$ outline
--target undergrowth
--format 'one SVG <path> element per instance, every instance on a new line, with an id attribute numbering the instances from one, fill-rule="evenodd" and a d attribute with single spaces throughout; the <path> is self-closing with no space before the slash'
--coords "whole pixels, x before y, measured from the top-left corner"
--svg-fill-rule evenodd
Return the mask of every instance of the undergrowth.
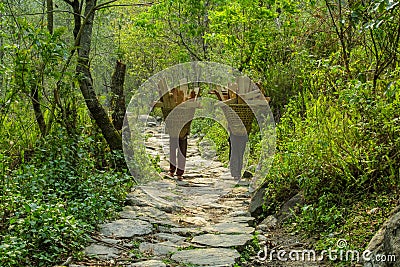
<path id="1" fill-rule="evenodd" d="M 293 99 L 286 108 L 286 112 L 277 125 L 278 141 L 274 164 L 265 180 L 266 198 L 265 214 L 273 213 L 287 200 L 299 191 L 304 195 L 306 203 L 292 221 L 291 227 L 295 230 L 315 239 L 318 250 L 331 248 L 338 239 L 344 238 L 352 248 L 365 248 L 372 236 L 379 228 L 397 202 L 397 197 L 400 190 L 400 86 L 398 82 L 388 83 L 373 91 L 372 85 L 355 80 L 347 83 L 344 89 L 330 94 L 318 93 L 306 93 Z"/>
<path id="2" fill-rule="evenodd" d="M 94 230 L 97 224 L 112 217 L 122 204 L 126 193 L 133 184 L 132 178 L 125 173 L 116 171 L 109 167 L 121 156 L 106 150 L 106 146 L 98 135 L 77 135 L 72 138 L 63 130 L 59 130 L 39 141 L 31 152 L 29 157 L 19 156 L 19 163 L 14 169 L 10 169 L 10 161 L 15 161 L 13 157 L 2 155 L 1 168 L 3 178 L 0 185 L 0 261 L 2 266 L 48 266 L 65 261 L 68 256 L 78 257 L 88 239 L 89 234 Z"/>

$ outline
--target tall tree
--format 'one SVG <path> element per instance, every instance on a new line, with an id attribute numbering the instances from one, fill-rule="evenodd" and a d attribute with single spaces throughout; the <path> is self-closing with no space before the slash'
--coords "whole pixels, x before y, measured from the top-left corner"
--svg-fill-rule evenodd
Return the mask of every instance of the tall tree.
<path id="1" fill-rule="evenodd" d="M 76 36 L 76 42 L 79 46 L 78 51 L 78 59 L 76 69 L 76 75 L 77 75 L 81 92 L 85 100 L 87 106 L 96 123 L 100 129 L 109 146 L 113 150 L 122 150 L 122 138 L 120 133 L 115 128 L 103 106 L 100 103 L 95 91 L 93 84 L 93 80 L 90 68 L 90 63 L 89 59 L 91 50 L 93 24 L 96 10 L 101 6 L 97 6 L 97 0 L 86 0 L 85 5 L 84 16 L 85 20 L 81 23 L 81 19 L 77 20 L 77 16 L 75 16 L 75 22 L 80 26 L 79 32 L 76 34 L 77 25 L 76 23 L 74 33 Z M 76 8 L 79 1 L 75 0 L 74 2 L 69 2 Z M 83 4 L 83 0 L 81 1 L 80 6 Z"/>

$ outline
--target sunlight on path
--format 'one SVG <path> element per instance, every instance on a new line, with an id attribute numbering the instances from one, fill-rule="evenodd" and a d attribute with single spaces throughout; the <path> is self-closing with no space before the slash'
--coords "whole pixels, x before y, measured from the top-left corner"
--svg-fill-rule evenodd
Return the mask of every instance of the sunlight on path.
<path id="1" fill-rule="evenodd" d="M 247 246 L 253 237 L 254 228 L 250 226 L 254 221 L 247 211 L 250 199 L 248 191 L 248 182 L 240 181 L 239 183 L 230 176 L 229 170 L 213 158 L 206 158 L 202 157 L 197 145 L 198 139 L 189 139 L 187 165 L 183 181 L 178 181 L 172 178 L 166 178 L 150 182 L 145 185 L 136 186 L 127 197 L 125 206 L 118 220 L 101 225 L 99 235 L 93 238 L 93 243 L 85 249 L 88 260 L 77 266 L 96 266 L 96 264 L 114 264 L 120 266 L 233 266 L 240 256 L 239 251 Z M 147 153 L 153 156 L 160 156 L 160 165 L 162 169 L 166 170 L 170 167 L 162 147 L 168 147 L 168 136 L 161 133 L 162 127 L 155 127 L 148 130 L 147 134 L 151 135 L 146 141 Z"/>
<path id="2" fill-rule="evenodd" d="M 277 229 L 269 233 L 254 229 L 255 220 L 248 211 L 250 200 L 249 181 L 234 181 L 228 169 L 213 157 L 201 155 L 196 138 L 189 138 L 187 165 L 183 181 L 178 181 L 171 177 L 166 176 L 146 184 L 137 186 L 127 195 L 126 205 L 119 214 L 119 219 L 100 225 L 100 232 L 92 237 L 92 242 L 85 250 L 85 260 L 69 267 L 104 266 L 148 267 L 185 266 L 235 266 L 245 267 L 260 266 L 324 266 L 311 262 L 282 262 L 275 260 L 261 263 L 257 258 L 257 252 L 254 248 L 255 237 L 264 244 L 288 248 L 303 248 L 305 244 L 298 243 L 296 239 Z M 168 136 L 161 133 L 162 126 L 149 128 L 146 133 L 149 137 L 146 142 L 146 152 L 154 157 L 160 157 L 160 166 L 164 171 L 169 169 L 168 151 L 163 151 L 163 147 L 168 147 Z"/>

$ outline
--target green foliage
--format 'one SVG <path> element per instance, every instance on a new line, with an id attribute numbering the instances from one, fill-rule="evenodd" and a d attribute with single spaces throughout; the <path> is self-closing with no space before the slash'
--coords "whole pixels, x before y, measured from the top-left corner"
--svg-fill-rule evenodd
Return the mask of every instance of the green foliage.
<path id="1" fill-rule="evenodd" d="M 344 208 L 338 208 L 334 202 L 334 198 L 337 196 L 328 196 L 324 195 L 320 197 L 318 202 L 314 204 L 307 204 L 301 208 L 301 213 L 297 218 L 297 222 L 301 225 L 302 229 L 303 229 L 309 232 L 313 232 L 317 229 L 323 229 L 331 233 L 333 232 L 340 226 L 345 222 L 344 217 Z"/>
<path id="2" fill-rule="evenodd" d="M 212 127 L 215 122 L 213 120 L 206 118 L 198 118 L 194 120 L 193 119 L 191 126 L 191 133 L 192 135 L 197 134 L 206 134 L 206 133 L 210 127 Z"/>
<path id="3" fill-rule="evenodd" d="M 261 143 L 261 134 L 259 131 L 258 125 L 257 124 L 254 120 L 252 130 L 249 134 L 249 138 L 248 142 L 249 148 L 249 153 L 248 166 L 256 166 L 258 163 L 259 157 L 261 153 L 262 146 Z M 253 172 L 256 170 L 254 169 L 250 170 L 248 170 Z"/>
<path id="4" fill-rule="evenodd" d="M 106 145 L 98 136 L 77 136 L 73 139 L 62 130 L 39 142 L 30 160 L 21 165 L 16 169 L 6 171 L 6 175 L 0 186 L 1 195 L 0 200 L 1 211 L 0 215 L 1 249 L 0 258 L 3 266 L 47 266 L 66 258 L 73 253 L 78 256 L 81 251 L 90 231 L 94 230 L 97 224 L 112 216 L 123 202 L 126 193 L 133 182 L 131 178 L 125 174 L 114 171 L 107 167 L 113 165 L 112 161 L 119 155 L 104 152 Z M 103 162 L 98 162 L 100 150 Z"/>
<path id="5" fill-rule="evenodd" d="M 9 220 L 8 234 L 3 237 L 1 249 L 0 258 L 4 266 L 48 266 L 49 263 L 58 261 L 62 257 L 66 258 L 72 247 L 75 250 L 84 248 L 81 246 L 87 239 L 86 231 L 92 229 L 81 221 L 77 221 L 74 216 L 69 215 L 62 200 L 51 202 L 53 203 L 43 203 L 39 200 L 31 201 L 24 199 L 14 199 L 14 201 L 19 201 L 22 205 L 19 209 L 15 209 L 17 215 Z"/>
<path id="6" fill-rule="evenodd" d="M 220 0 L 205 1 L 183 0 L 178 1 L 162 0 L 149 6 L 130 6 L 130 1 L 120 0 L 127 7 L 98 10 L 93 30 L 91 64 L 94 86 L 101 102 L 106 105 L 112 64 L 118 58 L 127 63 L 126 93 L 129 97 L 150 76 L 172 65 L 193 60 L 209 60 L 231 65 L 249 75 L 271 99 L 271 106 L 277 122 L 278 146 L 275 161 L 265 182 L 269 204 L 265 212 L 275 211 L 285 201 L 299 191 L 304 193 L 307 203 L 295 217 L 294 230 L 317 236 L 317 246 L 322 249 L 332 247 L 340 235 L 362 248 L 394 206 L 400 179 L 399 69 L 398 65 L 400 5 L 395 1 L 374 0 L 367 3 L 347 1 L 303 2 L 287 0 L 282 1 Z M 108 218 L 122 203 L 124 194 L 133 183 L 132 179 L 114 169 L 124 159 L 121 153 L 110 152 L 86 111 L 83 99 L 78 97 L 73 57 L 65 73 L 60 72 L 74 44 L 69 13 L 56 13 L 54 34 L 47 32 L 44 17 L 31 15 L 43 12 L 41 2 L 20 1 L 14 5 L 0 4 L 0 30 L 0 179 L 0 260 L 4 266 L 49 266 L 74 253 L 78 255 L 89 231 L 93 230 L 96 224 Z M 221 126 L 207 119 L 197 119 L 192 124 L 192 133 L 214 142 L 220 161 L 228 161 L 228 136 Z M 262 140 L 255 124 L 249 137 L 250 165 L 256 166 Z M 40 137 L 32 105 L 35 92 L 45 121 L 47 138 Z M 59 1 L 60 11 L 71 7 Z M 378 207 L 379 213 L 366 213 Z M 159 159 L 155 158 L 150 163 L 157 165 Z"/>
<path id="7" fill-rule="evenodd" d="M 373 94 L 370 85 L 356 81 L 347 88 L 332 98 L 322 95 L 316 98 L 310 95 L 304 99 L 306 108 L 304 116 L 302 107 L 295 99 L 289 104 L 285 115 L 278 126 L 279 144 L 279 153 L 277 157 L 280 162 L 289 160 L 297 163 L 292 166 L 281 165 L 273 169 L 280 175 L 297 180 L 297 185 L 305 191 L 307 198 L 312 199 L 317 199 L 324 193 L 334 193 L 342 196 L 336 201 L 340 203 L 342 199 L 348 199 L 350 194 L 362 195 L 364 191 L 384 191 L 396 189 L 398 174 L 398 156 L 396 152 L 398 148 L 398 133 L 400 129 L 397 122 L 398 118 L 399 94 L 395 83 L 390 86 L 391 97 L 387 97 L 387 91 L 379 94 Z M 289 171 L 291 175 L 284 175 Z"/>
<path id="8" fill-rule="evenodd" d="M 155 169 L 159 174 L 160 172 L 161 174 L 162 170 L 159 163 L 160 163 L 160 156 L 158 155 L 154 157 L 151 157 L 150 159 L 152 164 Z"/>
<path id="9" fill-rule="evenodd" d="M 257 255 L 261 248 L 259 244 L 258 238 L 257 234 L 253 234 L 252 239 L 252 240 L 247 243 L 242 249 L 241 247 L 241 255 L 240 260 L 239 258 L 240 263 L 247 264 L 250 260 L 251 262 L 251 256 L 253 255 Z M 240 265 L 238 264 L 233 265 L 236 266 L 240 267 Z"/>
<path id="10" fill-rule="evenodd" d="M 320 235 L 320 247 L 329 246 L 327 237 L 336 232 L 350 235 L 356 231 L 348 221 L 354 219 L 356 209 L 363 209 L 372 201 L 378 201 L 399 191 L 400 187 L 400 167 L 399 162 L 400 126 L 399 122 L 400 92 L 398 82 L 390 83 L 379 91 L 372 90 L 372 85 L 355 80 L 348 83 L 346 88 L 334 94 L 314 96 L 310 94 L 303 95 L 303 98 L 293 99 L 289 105 L 277 128 L 278 138 L 278 152 L 275 157 L 275 163 L 266 179 L 267 195 L 272 202 L 265 209 L 272 211 L 298 191 L 302 191 L 308 204 L 303 207 L 296 218 L 296 228 L 312 235 Z M 387 212 L 376 218 L 380 220 L 372 229 L 358 230 L 357 234 L 364 237 L 353 241 L 356 245 L 362 248 L 383 219 Z M 362 202 L 361 207 L 349 209 L 345 208 L 355 206 Z M 367 215 L 363 214 L 361 220 L 368 220 Z M 374 207 L 381 208 L 385 205 L 380 204 Z"/>
<path id="11" fill-rule="evenodd" d="M 220 51 L 222 53 L 215 56 L 220 57 L 222 54 L 228 61 L 232 65 L 236 67 L 240 70 L 247 68 L 251 62 L 256 49 L 272 37 L 267 29 L 272 23 L 273 19 L 279 17 L 275 8 L 279 6 L 274 7 L 268 6 L 260 1 L 229 1 L 231 2 L 219 6 L 210 12 L 210 30 L 206 37 L 207 42 L 212 44 L 216 42 L 221 43 L 224 45 Z"/>
<path id="12" fill-rule="evenodd" d="M 228 134 L 225 130 L 220 124 L 215 122 L 210 128 L 202 128 L 205 133 L 204 139 L 208 139 L 212 141 L 214 144 L 215 148 L 217 152 L 218 159 L 223 162 L 227 162 L 229 159 L 229 151 Z"/>

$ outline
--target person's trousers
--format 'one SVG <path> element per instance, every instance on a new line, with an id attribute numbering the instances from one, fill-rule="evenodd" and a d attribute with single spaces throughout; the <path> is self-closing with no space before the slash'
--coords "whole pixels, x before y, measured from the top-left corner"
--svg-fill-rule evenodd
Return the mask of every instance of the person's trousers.
<path id="1" fill-rule="evenodd" d="M 241 136 L 243 135 L 237 135 L 231 134 L 229 138 L 229 142 L 230 148 L 229 152 L 230 166 L 230 170 L 232 177 L 239 178 L 241 177 L 241 173 L 243 166 L 243 158 L 247 141 L 248 141 L 248 137 L 247 135 Z"/>
<path id="2" fill-rule="evenodd" d="M 187 136 L 182 138 L 180 137 L 170 137 L 170 172 L 174 174 L 176 170 L 176 175 L 180 176 L 183 175 L 185 168 L 186 161 L 187 147 Z"/>

